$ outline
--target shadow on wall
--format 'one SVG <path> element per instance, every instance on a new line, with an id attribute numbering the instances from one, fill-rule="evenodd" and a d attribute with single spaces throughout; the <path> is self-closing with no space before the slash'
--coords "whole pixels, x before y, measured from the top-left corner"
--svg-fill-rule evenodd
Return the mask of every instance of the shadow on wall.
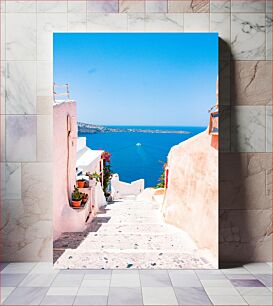
<path id="1" fill-rule="evenodd" d="M 260 237 L 252 230 L 257 228 L 256 222 L 248 210 L 253 208 L 251 202 L 257 199 L 250 199 L 251 193 L 251 186 L 247 183 L 248 169 L 248 164 L 251 158 L 256 158 L 256 155 L 249 153 L 241 153 L 237 152 L 241 140 L 238 137 L 238 133 L 231 133 L 232 125 L 237 126 L 238 119 L 232 110 L 231 103 L 231 99 L 236 99 L 238 89 L 238 85 L 235 81 L 234 68 L 234 62 L 229 45 L 219 38 L 219 106 L 220 118 L 219 128 L 220 132 L 219 145 L 219 253 L 220 269 L 228 265 L 224 263 L 231 263 L 235 266 L 241 262 L 261 261 L 270 259 L 270 241 L 271 229 Z M 264 242 L 262 238 L 267 238 L 268 242 Z M 231 142 L 232 136 L 232 147 Z"/>
<path id="2" fill-rule="evenodd" d="M 226 208 L 231 207 L 230 203 L 237 191 L 231 189 L 236 186 L 228 186 L 229 177 L 241 177 L 243 169 L 241 168 L 240 154 L 231 152 L 231 82 L 234 82 L 234 77 L 231 72 L 232 59 L 232 54 L 229 44 L 219 38 L 219 112 L 220 116 L 219 125 L 219 205 L 219 267 L 221 268 L 225 267 L 227 262 L 229 263 L 234 262 L 234 266 L 236 266 L 236 262 L 241 262 L 240 255 L 241 244 L 240 237 L 240 228 L 244 227 L 246 230 L 249 225 L 244 218 L 240 219 L 231 220 L 229 210 Z M 242 198 L 245 207 L 247 207 L 247 202 L 246 204 L 244 195 Z M 236 166 L 232 162 L 234 156 L 237 161 Z M 240 224 L 236 224 L 236 220 L 239 220 Z M 234 89 L 235 83 L 232 87 Z M 231 254 L 231 248 L 233 254 Z"/>

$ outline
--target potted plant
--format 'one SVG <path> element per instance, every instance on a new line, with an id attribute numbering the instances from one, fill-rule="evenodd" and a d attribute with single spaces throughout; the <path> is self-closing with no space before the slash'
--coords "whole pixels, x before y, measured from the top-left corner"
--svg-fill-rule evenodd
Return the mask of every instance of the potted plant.
<path id="1" fill-rule="evenodd" d="M 77 187 L 80 188 L 84 188 L 85 184 L 85 180 L 84 179 L 81 179 L 77 180 Z"/>
<path id="2" fill-rule="evenodd" d="M 76 186 L 74 186 L 74 190 L 72 194 L 72 206 L 75 207 L 79 207 L 81 206 L 82 196 L 83 196 L 82 194 Z"/>
<path id="3" fill-rule="evenodd" d="M 82 198 L 82 204 L 86 204 L 88 200 L 88 195 L 89 194 L 83 193 Z"/>
<path id="4" fill-rule="evenodd" d="M 92 173 L 92 174 L 89 172 L 87 172 L 86 175 L 90 177 L 89 178 L 90 180 L 94 180 L 98 182 L 100 181 L 101 177 L 101 175 L 96 172 Z"/>

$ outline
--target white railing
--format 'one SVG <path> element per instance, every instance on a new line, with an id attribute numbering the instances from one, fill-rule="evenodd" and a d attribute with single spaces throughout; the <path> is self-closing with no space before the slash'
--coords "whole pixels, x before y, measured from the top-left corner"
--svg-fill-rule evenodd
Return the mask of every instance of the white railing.
<path id="1" fill-rule="evenodd" d="M 120 181 L 119 178 L 118 174 L 114 174 L 111 180 L 111 194 L 114 200 L 122 198 L 123 196 L 134 195 L 136 196 L 140 194 L 144 189 L 144 179 L 141 179 L 128 183 Z"/>
<path id="2" fill-rule="evenodd" d="M 215 105 L 209 109 L 208 112 L 210 113 L 209 126 L 208 133 L 211 135 L 218 136 L 218 132 L 219 118 L 219 112 L 218 105 Z"/>
<path id="3" fill-rule="evenodd" d="M 69 101 L 70 101 L 70 95 L 69 88 L 69 84 L 56 84 L 54 81 L 53 86 L 53 93 L 54 103 Z M 63 99 L 58 99 L 58 97 L 63 97 Z M 65 91 L 63 91 L 59 90 L 61 89 Z"/>

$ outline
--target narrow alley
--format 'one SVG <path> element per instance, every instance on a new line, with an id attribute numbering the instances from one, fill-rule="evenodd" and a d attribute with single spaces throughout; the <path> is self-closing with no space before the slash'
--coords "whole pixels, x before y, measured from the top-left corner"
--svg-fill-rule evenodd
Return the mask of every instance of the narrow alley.
<path id="1" fill-rule="evenodd" d="M 55 255 L 59 253 L 60 257 L 55 259 L 55 267 L 59 269 L 158 269 L 176 269 L 213 268 L 210 264 L 210 256 L 209 252 L 199 250 L 186 232 L 171 225 L 165 223 L 161 214 L 159 204 L 143 201 L 139 201 L 133 196 L 112 203 L 107 205 L 92 221 L 85 232 L 81 233 L 63 233 L 61 237 L 54 243 Z"/>

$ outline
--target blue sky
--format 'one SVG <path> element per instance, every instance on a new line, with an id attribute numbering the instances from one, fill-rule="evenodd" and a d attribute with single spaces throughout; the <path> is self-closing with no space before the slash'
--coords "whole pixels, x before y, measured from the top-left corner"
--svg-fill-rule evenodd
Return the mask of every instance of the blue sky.
<path id="1" fill-rule="evenodd" d="M 77 101 L 78 120 L 87 123 L 111 125 L 142 125 L 175 126 L 205 126 L 208 122 L 208 109 L 216 103 L 216 82 L 218 74 L 218 36 L 214 33 L 54 33 L 54 82 L 59 83 L 70 83 L 71 97 Z"/>

